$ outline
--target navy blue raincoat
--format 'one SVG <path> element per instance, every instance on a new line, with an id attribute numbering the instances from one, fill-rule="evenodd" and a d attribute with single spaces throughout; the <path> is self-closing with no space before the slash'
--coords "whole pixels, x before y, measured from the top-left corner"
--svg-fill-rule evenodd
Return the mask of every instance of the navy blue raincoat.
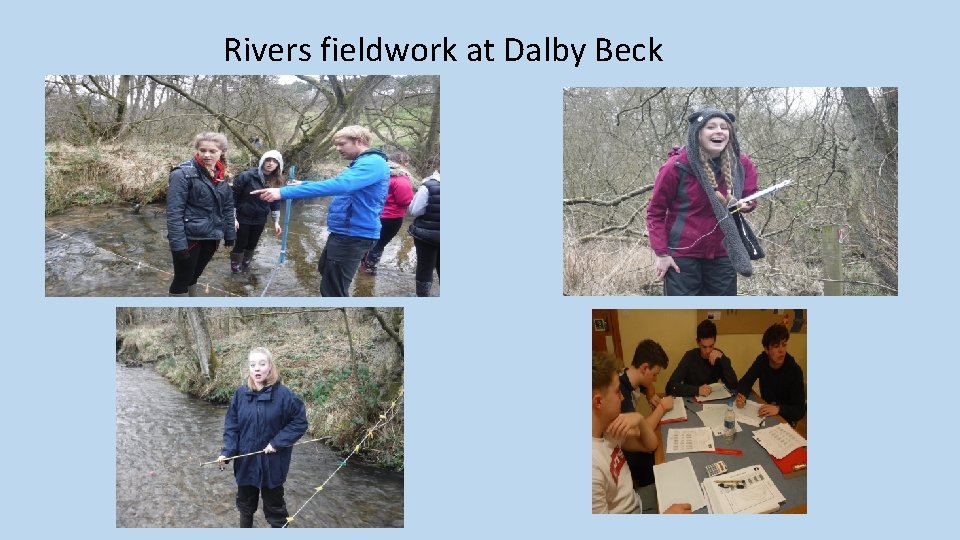
<path id="1" fill-rule="evenodd" d="M 289 469 L 292 453 L 292 446 L 306 431 L 308 426 L 304 403 L 288 388 L 278 382 L 259 391 L 250 390 L 246 385 L 239 387 L 232 398 L 224 421 L 224 440 L 222 454 L 226 457 L 260 451 L 270 443 L 278 452 L 269 454 L 262 453 L 233 460 L 234 473 L 238 486 L 250 486 L 272 489 L 284 484 Z"/>

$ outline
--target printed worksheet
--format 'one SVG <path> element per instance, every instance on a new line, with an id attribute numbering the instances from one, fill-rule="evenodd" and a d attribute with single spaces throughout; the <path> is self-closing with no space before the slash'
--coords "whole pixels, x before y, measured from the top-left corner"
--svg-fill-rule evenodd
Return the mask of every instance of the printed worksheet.
<path id="1" fill-rule="evenodd" d="M 672 428 L 668 430 L 665 452 L 670 453 L 699 452 L 712 451 L 715 449 L 712 430 L 708 427 L 700 427 L 696 428 Z"/>
<path id="2" fill-rule="evenodd" d="M 802 446 L 806 446 L 807 441 L 802 437 L 788 424 L 781 423 L 773 427 L 756 430 L 753 434 L 754 439 L 776 459 L 781 459 L 794 450 Z"/>
<path id="3" fill-rule="evenodd" d="M 785 498 L 760 464 L 705 479 L 701 485 L 706 498 L 709 512 L 719 514 L 764 513 L 776 512 Z M 744 488 L 739 488 L 722 484 L 721 482 L 739 480 L 744 483 Z"/>

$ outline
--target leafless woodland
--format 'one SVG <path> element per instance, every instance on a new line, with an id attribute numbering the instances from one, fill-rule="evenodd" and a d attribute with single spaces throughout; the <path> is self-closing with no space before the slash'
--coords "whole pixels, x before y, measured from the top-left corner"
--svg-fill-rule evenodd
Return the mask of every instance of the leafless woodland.
<path id="1" fill-rule="evenodd" d="M 372 129 L 387 151 L 402 150 L 411 156 L 411 167 L 422 175 L 431 172 L 439 143 L 439 77 L 426 75 L 299 76 L 289 85 L 276 76 L 206 75 L 50 75 L 45 77 L 46 141 L 85 147 L 125 145 L 128 149 L 172 143 L 181 149 L 189 146 L 195 134 L 206 129 L 228 134 L 236 151 L 254 162 L 268 148 L 279 149 L 288 163 L 296 163 L 303 170 L 333 155 L 332 134 L 345 125 L 361 124 Z M 263 149 L 255 147 L 258 138 Z"/>
<path id="2" fill-rule="evenodd" d="M 748 218 L 766 249 L 766 258 L 754 263 L 754 276 L 739 279 L 740 295 L 897 295 L 898 88 L 567 88 L 564 92 L 564 293 L 570 295 L 660 295 L 663 287 L 655 278 L 654 257 L 648 242 L 645 215 L 655 178 L 671 147 L 686 144 L 686 115 L 705 104 L 735 113 L 740 146 L 757 165 L 760 189 L 790 178 L 794 184 L 764 199 Z"/>

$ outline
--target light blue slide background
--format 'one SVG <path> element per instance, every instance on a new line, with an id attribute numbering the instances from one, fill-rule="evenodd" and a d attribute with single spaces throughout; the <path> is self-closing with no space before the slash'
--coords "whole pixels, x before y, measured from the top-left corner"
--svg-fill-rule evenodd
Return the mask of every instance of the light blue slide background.
<path id="1" fill-rule="evenodd" d="M 336 536 L 355 538 L 599 537 L 615 533 L 635 537 L 735 534 L 751 537 L 806 538 L 855 531 L 860 537 L 912 537 L 949 524 L 954 507 L 956 429 L 945 422 L 956 404 L 956 162 L 953 149 L 957 139 L 955 7 L 932 8 L 933 2 L 871 2 L 855 8 L 844 2 L 621 2 L 527 5 L 518 1 L 369 3 L 273 2 L 194 3 L 177 0 L 159 3 L 15 3 L 4 12 L 2 100 L 6 225 L 3 276 L 5 362 L 5 532 L 106 537 L 171 533 L 115 529 L 113 343 L 115 306 L 174 306 L 167 298 L 44 298 L 42 75 L 64 73 L 440 73 L 445 200 L 443 293 L 440 299 L 349 299 L 335 305 L 402 305 L 407 307 L 405 529 L 341 531 Z M 732 298 L 717 302 L 680 298 L 562 298 L 562 86 L 677 86 L 900 86 L 900 295 L 892 298 Z M 586 390 L 590 308 L 809 308 L 809 515 L 770 517 L 591 516 L 589 498 Z M 591 45 L 599 37 L 642 44 L 652 35 L 662 44 L 663 63 L 506 63 L 502 57 L 505 36 L 542 44 L 545 35 Z M 345 42 L 380 36 L 387 42 L 434 42 L 446 36 L 458 44 L 459 63 L 320 63 L 319 43 L 326 34 Z M 230 35 L 257 42 L 310 43 L 314 59 L 307 63 L 224 63 L 223 42 Z M 247 299 L 198 299 L 200 306 L 331 305 L 321 299 Z M 466 44 L 488 39 L 496 43 L 495 63 L 466 63 Z M 229 531 L 178 532 L 189 538 L 226 538 Z"/>

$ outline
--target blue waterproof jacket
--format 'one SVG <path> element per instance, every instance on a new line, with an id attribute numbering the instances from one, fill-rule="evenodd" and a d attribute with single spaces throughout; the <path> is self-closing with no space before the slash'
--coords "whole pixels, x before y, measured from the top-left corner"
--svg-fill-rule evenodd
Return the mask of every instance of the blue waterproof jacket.
<path id="1" fill-rule="evenodd" d="M 224 440 L 221 454 L 227 457 L 260 451 L 270 443 L 278 452 L 269 454 L 262 453 L 232 460 L 237 485 L 272 489 L 284 484 L 290 465 L 293 445 L 306 431 L 308 426 L 304 404 L 290 389 L 278 382 L 259 391 L 250 390 L 246 385 L 239 387 L 232 398 L 224 422 Z"/>
<path id="2" fill-rule="evenodd" d="M 378 150 L 368 150 L 355 158 L 347 169 L 339 175 L 331 179 L 280 188 L 281 198 L 286 199 L 310 198 L 335 195 L 328 209 L 327 226 L 330 232 L 345 235 L 379 240 L 381 227 L 380 216 L 387 197 L 390 173 L 385 154 Z"/>
<path id="3" fill-rule="evenodd" d="M 225 181 L 214 184 L 204 168 L 193 159 L 182 163 L 170 172 L 166 211 L 168 236 L 171 251 L 187 251 L 189 241 L 206 240 L 235 240 L 236 236 L 233 192 L 229 184 Z"/>

